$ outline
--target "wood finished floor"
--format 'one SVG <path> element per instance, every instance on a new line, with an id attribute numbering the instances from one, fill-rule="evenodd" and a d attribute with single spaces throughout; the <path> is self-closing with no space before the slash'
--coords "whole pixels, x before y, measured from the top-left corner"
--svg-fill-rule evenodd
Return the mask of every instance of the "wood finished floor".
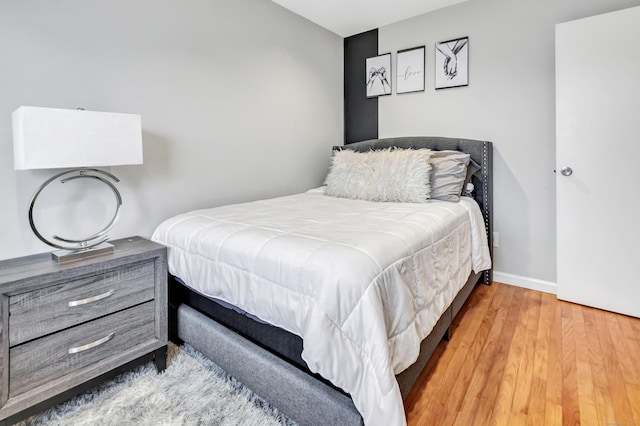
<path id="1" fill-rule="evenodd" d="M 441 342 L 405 402 L 408 425 L 640 425 L 640 319 L 629 317 L 557 300 L 553 295 L 496 283 L 490 286 L 478 285 L 452 327 L 450 342 Z"/>

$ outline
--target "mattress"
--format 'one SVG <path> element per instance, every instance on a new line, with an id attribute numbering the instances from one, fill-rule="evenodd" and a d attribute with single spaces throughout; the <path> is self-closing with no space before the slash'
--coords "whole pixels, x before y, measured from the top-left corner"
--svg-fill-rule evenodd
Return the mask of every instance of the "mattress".
<path id="1" fill-rule="evenodd" d="M 395 376 L 417 360 L 421 340 L 427 335 L 463 285 L 472 270 L 478 272 L 491 267 L 482 216 L 476 202 L 463 196 L 459 203 L 440 202 L 418 203 L 380 203 L 327 197 L 319 191 L 186 213 L 167 220 L 156 229 L 152 239 L 169 248 L 169 271 L 200 293 L 230 303 L 263 320 L 304 338 L 302 356 L 308 367 L 351 395 L 366 424 L 403 424 L 405 419 L 401 396 Z"/>

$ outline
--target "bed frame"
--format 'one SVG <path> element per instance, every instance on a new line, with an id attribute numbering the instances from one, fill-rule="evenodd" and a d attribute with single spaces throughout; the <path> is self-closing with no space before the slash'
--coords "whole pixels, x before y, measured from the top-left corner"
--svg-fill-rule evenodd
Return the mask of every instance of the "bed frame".
<path id="1" fill-rule="evenodd" d="M 186 342 L 212 360 L 228 373 L 300 425 L 362 425 L 362 419 L 349 396 L 319 376 L 311 373 L 300 356 L 302 349 L 302 339 L 277 327 L 255 321 L 248 317 L 221 305 L 193 291 L 171 275 L 169 281 L 170 319 L 170 338 L 177 343 Z M 438 137 L 400 137 L 365 141 L 334 148 L 362 151 L 392 147 L 407 148 L 427 148 L 435 150 L 456 150 L 467 153 L 481 166 L 481 170 L 473 176 L 474 197 L 481 207 L 485 223 L 490 251 L 492 246 L 492 142 Z M 492 269 L 478 274 L 472 273 L 464 286 L 436 324 L 429 336 L 422 342 L 420 356 L 415 363 L 396 377 L 398 381 L 403 398 L 407 395 L 440 341 L 449 338 L 449 327 L 477 283 L 492 284 Z"/>

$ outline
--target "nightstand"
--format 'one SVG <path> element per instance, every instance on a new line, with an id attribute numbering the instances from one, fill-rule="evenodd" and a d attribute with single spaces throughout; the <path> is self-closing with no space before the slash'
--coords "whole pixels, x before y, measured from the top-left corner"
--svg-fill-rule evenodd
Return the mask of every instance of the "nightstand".
<path id="1" fill-rule="evenodd" d="M 159 371 L 166 367 L 167 329 L 167 267 L 166 248 L 140 237 L 112 241 L 114 252 L 64 263 L 54 262 L 48 253 L 0 261 L 0 424 L 14 422 L 83 391 L 103 380 L 137 364 L 153 359 Z"/>

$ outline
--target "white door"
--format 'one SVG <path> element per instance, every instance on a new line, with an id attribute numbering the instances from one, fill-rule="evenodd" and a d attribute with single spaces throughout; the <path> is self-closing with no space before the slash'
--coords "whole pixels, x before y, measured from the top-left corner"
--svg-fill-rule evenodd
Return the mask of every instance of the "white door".
<path id="1" fill-rule="evenodd" d="M 640 6 L 620 11 L 556 25 L 556 108 L 557 142 L 556 157 L 558 298 L 640 318 Z"/>

